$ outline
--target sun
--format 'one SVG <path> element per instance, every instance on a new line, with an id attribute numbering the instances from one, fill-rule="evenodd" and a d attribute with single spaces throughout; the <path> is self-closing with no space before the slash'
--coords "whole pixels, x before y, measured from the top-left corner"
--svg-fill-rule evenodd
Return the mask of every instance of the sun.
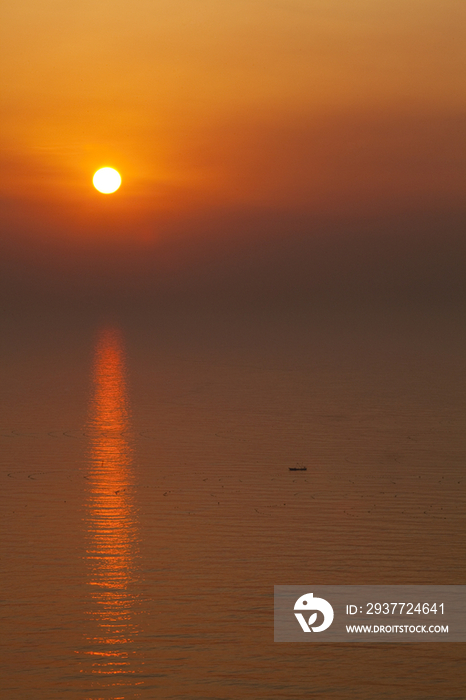
<path id="1" fill-rule="evenodd" d="M 115 192 L 121 186 L 121 175 L 114 169 L 109 167 L 105 167 L 98 170 L 93 177 L 93 182 L 94 186 L 99 192 L 107 194 Z"/>

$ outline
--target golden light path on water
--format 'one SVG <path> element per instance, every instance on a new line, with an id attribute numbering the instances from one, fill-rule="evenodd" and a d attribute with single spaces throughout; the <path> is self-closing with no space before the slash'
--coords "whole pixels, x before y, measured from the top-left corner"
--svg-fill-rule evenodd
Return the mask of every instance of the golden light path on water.
<path id="1" fill-rule="evenodd" d="M 87 482 L 88 488 L 86 508 L 86 558 L 89 588 L 88 630 L 85 646 L 82 673 L 88 675 L 94 695 L 86 696 L 88 700 L 101 698 L 99 691 L 105 690 L 105 697 L 125 698 L 124 688 L 132 687 L 131 697 L 137 697 L 134 686 L 138 685 L 135 640 L 139 632 L 134 620 L 136 596 L 132 591 L 132 585 L 135 581 L 136 559 L 138 547 L 138 529 L 131 489 L 133 482 L 132 450 L 125 434 L 129 428 L 129 414 L 125 375 L 125 362 L 122 338 L 118 329 L 106 328 L 99 333 L 94 354 L 93 381 L 93 394 L 89 410 L 90 461 Z"/>

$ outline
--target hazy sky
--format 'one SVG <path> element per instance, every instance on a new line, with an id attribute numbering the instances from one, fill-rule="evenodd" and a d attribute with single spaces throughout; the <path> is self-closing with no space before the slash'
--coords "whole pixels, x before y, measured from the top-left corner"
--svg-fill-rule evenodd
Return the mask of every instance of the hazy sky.
<path id="1" fill-rule="evenodd" d="M 361 240 L 357 222 L 371 222 L 390 239 L 390 226 L 419 234 L 432 211 L 435 222 L 427 225 L 429 241 L 464 223 L 466 76 L 466 4 L 461 0 L 130 0 L 13 0 L 5 0 L 2 15 L 2 51 L 1 198 L 4 209 L 2 234 L 3 258 L 14 260 L 12 275 L 21 275 L 22 261 L 35 268 L 26 251 L 45 249 L 59 269 L 61 256 L 73 259 L 84 246 L 97 265 L 108 248 L 117 243 L 135 256 L 133 273 L 150 248 L 157 269 L 165 249 L 165 273 L 181 268 L 196 251 L 210 249 L 208 257 L 218 268 L 233 249 L 240 260 L 252 236 L 267 250 L 269 231 L 279 258 L 289 255 L 286 242 L 307 254 L 306 236 L 325 236 L 328 229 Z M 91 187 L 94 170 L 107 164 L 118 169 L 124 181 L 115 195 L 100 195 Z M 452 262 L 457 257 L 456 240 L 450 245 Z"/>

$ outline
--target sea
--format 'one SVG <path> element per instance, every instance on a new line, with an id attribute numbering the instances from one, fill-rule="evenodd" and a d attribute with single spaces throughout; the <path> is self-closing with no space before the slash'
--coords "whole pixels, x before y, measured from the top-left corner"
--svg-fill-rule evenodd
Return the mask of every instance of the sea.
<path id="1" fill-rule="evenodd" d="M 436 308 L 345 313 L 311 309 L 204 313 L 191 307 L 186 310 L 105 314 L 24 312 L 5 321 L 0 350 L 1 550 L 1 697 L 6 700 L 442 700 L 465 699 L 463 643 L 374 644 L 274 643 L 273 638 L 273 585 L 465 584 L 466 326 L 462 313 Z"/>

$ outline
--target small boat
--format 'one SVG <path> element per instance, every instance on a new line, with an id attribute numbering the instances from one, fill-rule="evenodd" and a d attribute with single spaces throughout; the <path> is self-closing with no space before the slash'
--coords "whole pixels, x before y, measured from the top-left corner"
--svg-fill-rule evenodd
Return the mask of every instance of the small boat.
<path id="1" fill-rule="evenodd" d="M 307 471 L 307 467 L 289 467 L 289 471 Z"/>

